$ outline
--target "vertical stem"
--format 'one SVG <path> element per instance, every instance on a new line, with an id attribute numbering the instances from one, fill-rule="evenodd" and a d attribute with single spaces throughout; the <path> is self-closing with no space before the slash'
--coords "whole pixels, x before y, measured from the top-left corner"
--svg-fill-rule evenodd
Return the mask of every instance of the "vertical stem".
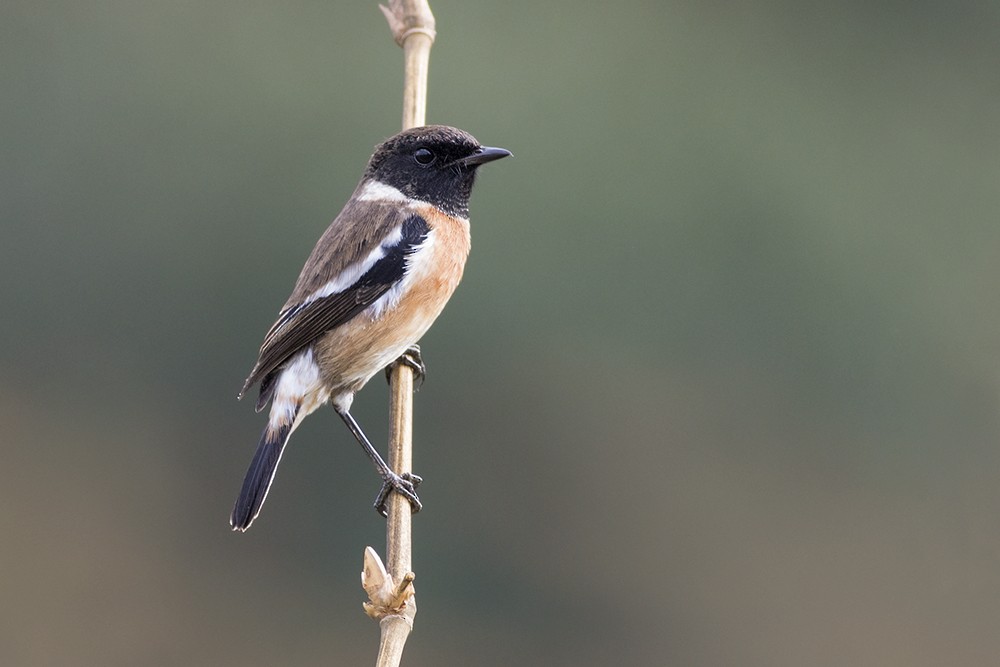
<path id="1" fill-rule="evenodd" d="M 435 22 L 427 0 L 391 0 L 388 9 L 382 7 L 397 42 L 404 50 L 404 84 L 402 130 L 425 125 L 429 59 L 435 33 Z M 406 365 L 396 363 L 390 375 L 390 415 L 391 423 L 388 464 L 398 474 L 412 472 L 412 417 L 413 369 Z M 407 500 L 398 494 L 393 493 L 389 496 L 387 524 L 387 562 L 389 572 L 397 582 L 411 569 L 411 509 Z"/>
<path id="2" fill-rule="evenodd" d="M 390 0 L 389 7 L 380 6 L 396 41 L 404 50 L 404 87 L 402 125 L 403 130 L 425 125 L 429 58 L 435 34 L 435 22 L 427 0 Z M 401 475 L 412 471 L 412 398 L 414 386 L 414 370 L 405 364 L 395 362 L 390 373 L 390 424 L 388 462 L 391 469 Z M 412 562 L 412 511 L 408 500 L 397 493 L 390 493 L 387 500 L 386 557 L 390 581 L 398 583 L 411 574 Z M 400 664 L 403 648 L 410 632 L 416 611 L 415 597 L 409 595 L 402 610 L 384 615 L 380 621 L 381 631 L 377 667 L 396 667 Z"/>
<path id="3" fill-rule="evenodd" d="M 426 32 L 411 32 L 403 44 L 405 77 L 402 124 L 402 130 L 425 125 L 427 94 L 427 86 L 430 50 L 434 39 Z"/>
<path id="4" fill-rule="evenodd" d="M 402 130 L 425 125 L 430 50 L 434 37 L 434 19 L 426 0 L 399 0 L 390 3 L 390 9 L 399 22 L 395 26 L 389 21 L 396 40 L 404 49 L 404 87 L 402 121 Z M 412 402 L 414 375 L 413 369 L 405 364 L 395 364 L 390 376 L 390 420 L 389 465 L 398 474 L 412 472 Z M 389 572 L 397 582 L 411 569 L 411 509 L 407 500 L 394 492 L 389 499 L 387 523 L 387 564 Z"/>
<path id="5" fill-rule="evenodd" d="M 396 363 L 390 375 L 390 418 L 388 464 L 398 474 L 412 472 L 412 399 L 414 380 L 413 370 L 408 365 Z M 387 569 L 395 581 L 400 581 L 403 576 L 412 569 L 411 557 L 412 533 L 411 527 L 412 511 L 409 501 L 400 494 L 391 492 L 387 504 Z"/>

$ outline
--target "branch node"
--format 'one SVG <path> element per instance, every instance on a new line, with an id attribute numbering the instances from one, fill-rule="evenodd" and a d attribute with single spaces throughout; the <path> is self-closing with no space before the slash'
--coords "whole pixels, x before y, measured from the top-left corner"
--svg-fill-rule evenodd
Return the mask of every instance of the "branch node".
<path id="1" fill-rule="evenodd" d="M 364 610 L 370 617 L 379 620 L 391 615 L 406 615 L 407 604 L 415 594 L 413 583 L 416 575 L 412 572 L 406 572 L 397 584 L 393 577 L 386 569 L 380 557 L 370 545 L 364 551 L 364 565 L 361 576 L 362 587 L 368 595 L 370 602 L 363 603 Z"/>
<path id="2" fill-rule="evenodd" d="M 397 44 L 402 47 L 408 37 L 414 34 L 421 34 L 426 35 L 432 43 L 436 37 L 435 20 L 426 2 L 417 2 L 415 7 L 406 7 L 403 0 L 390 0 L 388 7 L 380 4 L 379 7 L 388 22 L 390 30 Z"/>

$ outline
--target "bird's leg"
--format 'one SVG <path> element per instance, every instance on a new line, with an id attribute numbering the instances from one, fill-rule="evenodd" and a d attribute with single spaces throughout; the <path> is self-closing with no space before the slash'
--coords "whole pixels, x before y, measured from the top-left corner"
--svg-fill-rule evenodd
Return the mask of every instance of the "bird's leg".
<path id="1" fill-rule="evenodd" d="M 409 473 L 399 475 L 392 471 L 378 452 L 369 441 L 357 422 L 347 410 L 336 410 L 346 424 L 375 466 L 383 482 L 374 504 L 376 511 L 387 517 L 386 501 L 390 492 L 394 490 L 401 494 L 410 502 L 413 514 L 421 510 L 422 505 L 416 493 L 416 489 L 422 480 L 419 476 Z"/>
<path id="2" fill-rule="evenodd" d="M 415 388 L 418 389 L 422 384 L 426 375 L 426 367 L 423 361 L 419 345 L 415 344 L 409 347 L 402 355 L 385 369 L 387 382 L 390 380 L 392 369 L 398 364 L 409 366 L 414 371 L 415 379 Z"/>

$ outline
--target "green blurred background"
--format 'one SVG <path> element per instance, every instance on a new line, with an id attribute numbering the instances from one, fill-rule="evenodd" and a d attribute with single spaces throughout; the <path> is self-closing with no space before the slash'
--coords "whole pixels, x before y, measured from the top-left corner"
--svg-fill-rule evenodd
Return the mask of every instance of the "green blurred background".
<path id="1" fill-rule="evenodd" d="M 420 611 L 403 662 L 408 665 L 993 665 L 1000 653 L 1000 225 L 1000 9 L 995 2 L 486 2 L 432 1 L 440 32 L 431 60 L 429 121 L 457 125 L 516 155 L 484 170 L 472 206 L 474 248 L 463 285 L 423 343 L 430 374 L 416 401 L 416 470 L 425 477 L 414 555 Z M 359 576 L 364 545 L 384 551 L 383 523 L 370 508 L 377 476 L 332 411 L 319 412 L 296 433 L 261 518 L 245 536 L 229 532 L 227 517 L 264 419 L 234 397 L 313 243 L 349 195 L 374 144 L 398 130 L 403 66 L 375 2 L 7 2 L 0 12 L 0 427 L 3 457 L 0 490 L 0 662 L 4 665 L 344 665 L 373 663 L 378 627 L 362 614 Z M 386 387 L 378 377 L 358 398 L 356 415 L 376 442 L 386 442 Z"/>

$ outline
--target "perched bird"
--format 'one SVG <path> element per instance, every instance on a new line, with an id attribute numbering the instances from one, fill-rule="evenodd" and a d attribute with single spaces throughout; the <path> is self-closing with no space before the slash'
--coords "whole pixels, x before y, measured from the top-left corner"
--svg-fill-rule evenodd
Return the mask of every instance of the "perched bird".
<path id="1" fill-rule="evenodd" d="M 470 248 L 468 204 L 478 166 L 511 155 L 506 149 L 481 146 L 473 136 L 461 130 L 445 126 L 426 126 L 403 131 L 376 147 L 356 190 L 313 249 L 277 319 L 264 338 L 257 361 L 239 394 L 240 398 L 259 381 L 258 413 L 271 401 L 270 414 L 229 521 L 234 530 L 245 531 L 260 512 L 288 438 L 308 414 L 329 402 L 373 461 L 383 482 L 374 507 L 384 515 L 387 495 L 394 490 L 406 497 L 417 512 L 421 505 L 414 488 L 420 479 L 414 475 L 397 475 L 387 465 L 349 412 L 355 395 L 372 376 L 412 349 L 443 309 L 460 280 Z M 408 362 L 422 368 L 419 356 L 409 355 Z"/>

